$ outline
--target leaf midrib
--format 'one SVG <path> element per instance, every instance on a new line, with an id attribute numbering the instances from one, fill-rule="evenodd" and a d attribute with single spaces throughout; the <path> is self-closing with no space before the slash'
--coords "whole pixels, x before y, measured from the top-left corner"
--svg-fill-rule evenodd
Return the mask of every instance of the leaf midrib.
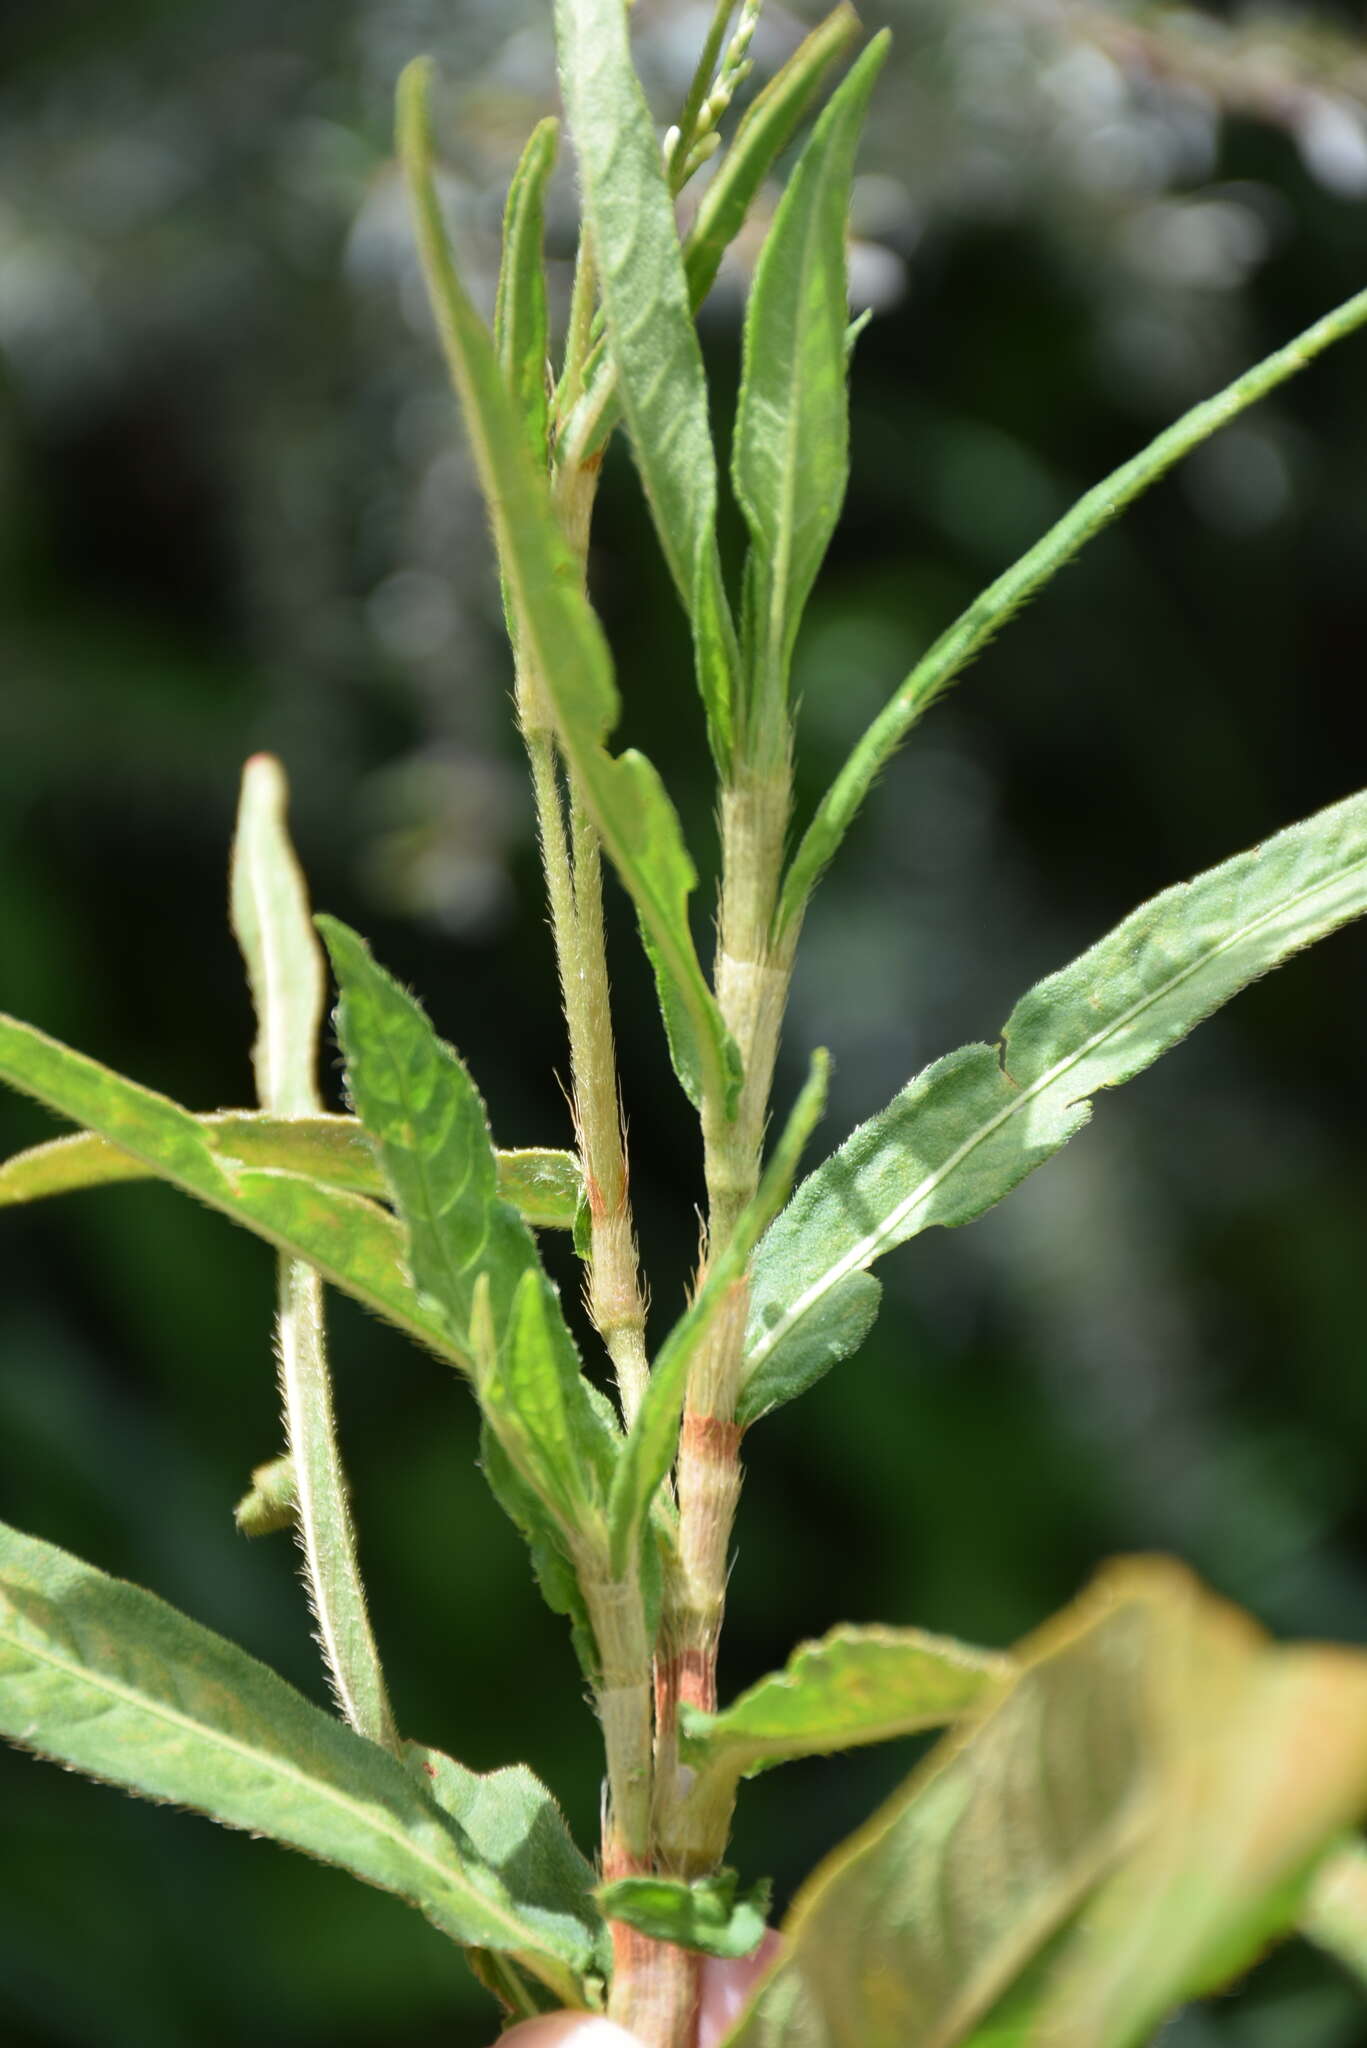
<path id="1" fill-rule="evenodd" d="M 224 1750 L 301 1788 L 347 1815 L 372 1833 L 392 1842 L 417 1864 L 432 1871 L 444 1887 L 462 1892 L 519 1938 L 511 1945 L 521 1950 L 538 1946 L 533 1931 L 508 1913 L 497 1898 L 478 1889 L 457 1869 L 431 1855 L 408 1831 L 394 1824 L 387 1825 L 371 1807 L 363 1806 L 325 1781 L 310 1776 L 287 1760 L 251 1748 L 241 1741 L 141 1694 L 125 1684 L 26 1640 L 0 1619 L 0 1640 L 9 1642 L 23 1657 L 46 1663 L 75 1681 L 188 1733 L 209 1746 Z M 436 1811 L 430 1817 L 435 1826 L 444 1824 Z"/>
<path id="2" fill-rule="evenodd" d="M 1238 944 L 1323 891 L 1339 885 L 1367 865 L 1366 855 L 1273 904 L 1265 913 L 1236 928 L 1186 968 L 1149 993 L 1025 1088 L 956 1150 L 941 1167 L 925 1177 L 874 1231 L 868 1233 L 807 1288 L 747 1356 L 747 1373 L 752 1375 L 796 1325 L 842 1280 L 867 1267 L 906 1217 L 1002 1127 L 1085 1057 Z"/>

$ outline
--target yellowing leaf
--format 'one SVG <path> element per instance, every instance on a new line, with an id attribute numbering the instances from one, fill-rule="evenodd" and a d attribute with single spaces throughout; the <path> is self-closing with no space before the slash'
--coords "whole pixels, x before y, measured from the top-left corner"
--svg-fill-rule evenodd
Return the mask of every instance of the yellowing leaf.
<path id="1" fill-rule="evenodd" d="M 950 1735 L 860 1832 L 829 1857 L 801 1891 L 785 1928 L 787 1951 L 727 2040 L 727 2048 L 1093 2048 L 1136 2048 L 1168 2012 L 1251 1955 L 1250 1943 L 1291 1924 L 1300 1881 L 1367 1804 L 1367 1654 L 1270 1647 L 1250 1619 L 1207 1594 L 1179 1567 L 1155 1559 L 1110 1566 L 1086 1595 L 1016 1651 L 1017 1676 Z"/>

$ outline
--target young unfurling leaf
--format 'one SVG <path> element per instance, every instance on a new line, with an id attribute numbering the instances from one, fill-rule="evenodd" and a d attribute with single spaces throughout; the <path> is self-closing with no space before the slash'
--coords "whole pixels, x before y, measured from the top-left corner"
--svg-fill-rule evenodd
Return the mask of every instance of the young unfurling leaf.
<path id="1" fill-rule="evenodd" d="M 494 346 L 516 413 L 523 423 L 534 462 L 543 469 L 548 459 L 548 313 L 543 251 L 545 193 L 555 162 L 559 123 L 549 118 L 540 122 L 529 139 L 511 181 L 504 214 L 503 247 L 495 309 Z"/>

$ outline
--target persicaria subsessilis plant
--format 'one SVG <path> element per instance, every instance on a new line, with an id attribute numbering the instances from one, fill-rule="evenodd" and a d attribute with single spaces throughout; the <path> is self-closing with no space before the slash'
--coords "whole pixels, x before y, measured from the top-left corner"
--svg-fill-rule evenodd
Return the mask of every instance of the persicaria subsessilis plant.
<path id="1" fill-rule="evenodd" d="M 939 1057 L 833 1150 L 818 1142 L 828 1058 L 818 1049 L 795 1101 L 773 1101 L 775 1063 L 805 910 L 877 775 L 929 707 L 1026 599 L 1187 451 L 1367 319 L 1364 291 L 1181 419 L 1085 497 L 941 633 L 879 712 L 814 810 L 794 805 L 793 645 L 844 500 L 848 462 L 847 210 L 860 129 L 888 47 L 841 4 L 734 116 L 760 0 L 716 5 L 687 98 L 663 137 L 635 72 L 625 0 L 556 0 L 555 37 L 583 209 L 568 323 L 550 332 L 542 222 L 561 126 L 537 126 L 511 181 L 492 330 L 469 297 L 438 199 L 424 62 L 399 81 L 398 148 L 433 310 L 493 528 L 567 1033 L 574 1149 L 499 1150 L 474 1076 L 353 929 L 312 912 L 287 833 L 285 772 L 267 755 L 247 762 L 231 868 L 231 913 L 257 1012 L 254 1105 L 199 1115 L 19 1022 L 0 1019 L 0 1075 L 79 1128 L 0 1168 L 6 1201 L 158 1175 L 275 1247 L 283 1443 L 236 1510 L 247 1533 L 294 1528 L 337 1710 L 328 1716 L 244 1652 L 152 1596 L 36 1538 L 0 1530 L 0 1727 L 17 1742 L 76 1769 L 319 1856 L 409 1900 L 467 1954 L 507 2015 L 601 2009 L 655 2048 L 691 2048 L 700 1956 L 749 1957 L 765 1932 L 767 1884 L 725 1860 L 741 1781 L 789 1760 L 938 1728 L 942 1739 L 868 1824 L 810 1875 L 730 2044 L 758 2048 L 1132 2048 L 1297 1926 L 1350 1961 L 1367 1953 L 1367 1863 L 1350 1835 L 1367 1808 L 1367 1656 L 1321 1646 L 1280 1648 L 1171 1561 L 1122 1560 L 1009 1653 L 903 1628 L 842 1625 L 725 1705 L 715 1679 L 744 1459 L 764 1453 L 764 1419 L 856 1351 L 879 1313 L 878 1260 L 932 1227 L 970 1223 L 1083 1128 L 1097 1094 L 1134 1076 L 1245 985 L 1367 908 L 1367 795 L 1350 796 L 1159 895 L 1023 996 L 995 1035 Z M 525 1539 L 541 1592 L 568 1626 L 603 1731 L 603 1828 L 592 1857 L 572 1841 L 551 1793 L 522 1765 L 479 1776 L 400 1730 L 368 1617 L 333 1419 L 323 1319 L 329 1285 L 364 1303 L 465 1380 L 482 1416 L 481 1473 Z M 695 867 L 661 766 L 616 743 L 620 684 L 585 582 L 597 478 L 609 437 L 625 437 L 692 645 L 697 704 L 716 772 L 720 872 L 709 960 Z M 633 904 L 679 1086 L 695 1109 L 708 1200 L 690 1299 L 651 1298 L 633 1219 L 603 926 L 608 872 Z M 792 161 L 750 283 L 728 476 L 718 461 L 695 316 L 778 163 Z M 538 1248 L 544 1231 L 570 1233 L 614 1397 L 601 1393 Z M 351 1114 L 326 1114 L 317 1084 L 329 965 Z M 723 559 L 717 515 L 728 488 L 744 522 L 744 563 Z"/>

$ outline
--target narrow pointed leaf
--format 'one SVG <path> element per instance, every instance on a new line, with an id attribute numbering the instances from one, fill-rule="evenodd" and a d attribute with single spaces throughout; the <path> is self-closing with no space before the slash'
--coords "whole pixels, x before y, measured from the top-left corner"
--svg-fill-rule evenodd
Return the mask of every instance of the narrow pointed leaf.
<path id="1" fill-rule="evenodd" d="M 886 30 L 863 53 L 822 113 L 784 192 L 761 253 L 747 307 L 732 470 L 736 493 L 751 532 L 756 690 L 773 699 L 786 702 L 788 667 L 802 612 L 838 519 L 848 481 L 847 298 L 846 242 L 855 151 L 874 83 L 889 50 Z"/>
<path id="2" fill-rule="evenodd" d="M 666 1340 L 653 1367 L 642 1403 L 626 1440 L 613 1478 L 609 1510 L 609 1533 L 613 1568 L 624 1575 L 659 1487 L 673 1463 L 677 1447 L 689 1369 L 701 1343 L 730 1301 L 733 1312 L 743 1313 L 743 1279 L 755 1245 L 788 1196 L 804 1148 L 825 1107 L 829 1078 L 829 1055 L 821 1048 L 813 1054 L 809 1076 L 790 1114 L 754 1197 L 739 1219 L 730 1242 L 711 1261 L 700 1293 Z"/>
<path id="3" fill-rule="evenodd" d="M 218 1111 L 195 1118 L 206 1140 L 225 1159 L 251 1166 L 281 1169 L 326 1185 L 387 1199 L 388 1189 L 369 1139 L 357 1118 L 343 1115 L 279 1118 L 262 1111 Z M 153 1170 L 92 1132 L 82 1132 L 31 1147 L 0 1164 L 0 1208 L 93 1187 L 157 1178 Z M 574 1154 L 549 1148 L 524 1148 L 497 1153 L 499 1192 L 531 1225 L 571 1230 L 582 1198 L 582 1179 Z"/>
<path id="4" fill-rule="evenodd" d="M 280 1171 L 247 1169 L 215 1153 L 197 1119 L 171 1100 L 133 1082 L 25 1024 L 0 1015 L 0 1078 L 72 1121 L 83 1124 L 121 1152 L 134 1156 L 153 1174 L 200 1199 L 284 1252 L 308 1260 L 326 1279 L 452 1362 L 468 1363 L 454 1347 L 444 1320 L 417 1298 L 403 1267 L 403 1234 L 394 1217 L 364 1197 Z"/>
<path id="5" fill-rule="evenodd" d="M 492 344 L 462 285 L 451 254 L 434 186 L 426 98 L 430 66 L 421 61 L 406 68 L 398 88 L 399 147 L 415 205 L 419 241 L 437 322 L 489 509 L 521 660 L 550 702 L 560 739 L 607 850 L 636 909 L 653 960 L 676 1066 L 687 1089 L 733 1106 L 739 1083 L 736 1056 L 697 957 L 688 917 L 688 897 L 696 881 L 676 813 L 653 767 L 635 752 L 613 759 L 603 746 L 620 709 L 608 650 L 559 527 L 545 478 L 537 473 L 503 380 Z"/>
<path id="6" fill-rule="evenodd" d="M 770 1880 L 762 1880 L 748 1892 L 737 1897 L 737 1873 L 724 1868 L 707 1877 L 688 1882 L 660 1876 L 629 1877 L 602 1885 L 596 1894 L 600 1905 L 610 1919 L 621 1921 L 651 1938 L 724 1959 L 739 1959 L 752 1955 L 764 1937 L 771 1890 Z"/>
<path id="7" fill-rule="evenodd" d="M 306 885 L 286 829 L 287 785 L 281 764 L 270 755 L 255 755 L 245 765 L 232 855 L 230 897 L 231 923 L 246 965 L 257 1021 L 253 1066 L 260 1108 L 280 1118 L 316 1116 L 321 1113 L 316 1071 L 318 1040 L 326 997 L 326 968 L 312 927 Z"/>
<path id="8" fill-rule="evenodd" d="M 476 1385 L 485 1413 L 523 1477 L 552 1509 L 574 1523 L 581 1502 L 599 1490 L 605 1498 L 616 1444 L 581 1376 L 576 1347 L 528 1227 L 498 1192 L 496 1163 L 483 1102 L 460 1057 L 437 1037 L 419 1004 L 375 963 L 362 939 L 334 919 L 319 919 L 342 993 L 336 1018 L 352 1100 L 375 1144 L 406 1230 L 413 1286 L 444 1317 L 454 1346 L 477 1361 Z M 489 1322 L 489 1345 L 475 1335 L 477 1314 Z"/>
<path id="9" fill-rule="evenodd" d="M 460 1057 L 437 1037 L 420 1005 L 374 961 L 362 938 L 332 917 L 318 919 L 341 991 L 336 1020 L 352 1103 L 376 1150 L 408 1237 L 410 1265 L 416 1290 L 439 1307 L 457 1347 L 469 1354 L 471 1310 L 477 1278 L 487 1276 L 496 1331 L 505 1329 L 512 1298 L 524 1273 L 541 1269 L 532 1233 L 499 1194 L 495 1157 L 483 1101 Z"/>
<path id="10" fill-rule="evenodd" d="M 323 1281 L 308 1262 L 282 1253 L 277 1260 L 276 1356 L 297 1529 L 308 1598 L 335 1698 L 346 1720 L 365 1738 L 397 1754 L 400 1742 L 367 1609 L 336 1428 L 327 1353 Z M 245 765 L 229 876 L 231 923 L 246 965 L 258 1027 L 253 1063 L 261 1107 L 283 1117 L 321 1112 L 317 1080 L 318 1038 L 326 992 L 325 965 L 311 918 L 306 885 L 287 828 L 288 787 L 282 765 L 269 755 L 255 755 Z"/>
<path id="11" fill-rule="evenodd" d="M 503 221 L 503 245 L 495 308 L 494 345 L 514 410 L 523 423 L 534 462 L 544 470 L 548 459 L 548 312 L 543 250 L 545 191 L 554 167 L 558 138 L 558 122 L 550 116 L 539 123 L 528 140 L 510 183 Z"/>
<path id="12" fill-rule="evenodd" d="M 856 1836 L 825 1861 L 801 1892 L 786 1927 L 786 1954 L 730 2036 L 726 2048 L 989 2048 L 1134 2048 L 1207 1975 L 1234 1933 L 1288 1905 L 1287 1877 L 1324 1849 L 1367 1796 L 1367 1657 L 1270 1648 L 1249 1620 L 1205 1594 L 1176 1566 L 1144 1559 L 1108 1569 L 1085 1597 L 1017 1651 L 1018 1676 L 982 1712 L 971 1714 Z M 1128 2012 L 1115 2032 L 1104 1999 L 1083 2010 L 1082 1988 L 1113 1990 Z M 1159 1935 L 1174 1940 L 1171 1962 L 1160 1955 Z M 1117 1911 L 1121 1901 L 1139 1911 L 1138 1924 Z"/>
<path id="13" fill-rule="evenodd" d="M 483 1774 L 475 1773 L 438 1750 L 408 1742 L 404 1755 L 421 1788 L 452 1818 L 483 1864 L 497 1873 L 528 1924 L 544 1929 L 555 1952 L 568 1945 L 579 1953 L 586 1929 L 596 1934 L 595 1960 L 605 1963 L 606 1931 L 594 1899 L 595 1872 L 573 1841 L 560 1808 L 548 1789 L 526 1765 L 506 1767 Z"/>
<path id="14" fill-rule="evenodd" d="M 784 883 L 779 914 L 781 928 L 800 919 L 811 892 L 841 842 L 874 782 L 925 709 L 950 685 L 1012 615 L 1091 539 L 1192 449 L 1367 320 L 1367 290 L 1342 304 L 1210 399 L 1193 408 L 1138 455 L 1084 495 L 1043 538 L 979 596 L 934 643 L 861 738 L 821 802 L 796 851 Z"/>
<path id="15" fill-rule="evenodd" d="M 631 59 L 627 11 L 620 0 L 557 0 L 556 18 L 562 88 L 579 159 L 585 216 L 599 275 L 608 347 L 633 452 L 665 557 L 690 620 L 704 619 L 705 630 L 695 634 L 698 675 L 714 757 L 723 775 L 730 765 L 733 736 L 734 637 L 723 587 L 716 535 L 717 478 L 701 352 L 693 322 L 679 236 L 656 129 Z"/>
<path id="16" fill-rule="evenodd" d="M 691 307 L 695 312 L 710 291 L 726 250 L 737 236 L 762 185 L 814 101 L 829 67 L 858 38 L 859 22 L 853 7 L 843 2 L 807 35 L 782 67 L 750 103 L 709 182 L 684 246 L 685 268 Z"/>
<path id="17" fill-rule="evenodd" d="M 1029 991 L 1009 1017 L 998 1044 L 966 1046 L 931 1065 L 801 1185 L 757 1251 L 748 1339 L 747 1414 L 761 1413 L 804 1377 L 812 1319 L 831 1363 L 830 1322 L 853 1278 L 885 1252 L 932 1225 L 957 1226 L 976 1218 L 1061 1147 L 1088 1120 L 1092 1095 L 1130 1079 L 1251 981 L 1367 908 L 1367 795 L 1359 793 L 1143 905 L 1078 960 Z"/>
<path id="18" fill-rule="evenodd" d="M 1009 1675 L 1010 1659 L 917 1630 L 842 1625 L 819 1641 L 799 1645 L 783 1670 L 764 1678 L 718 1714 L 683 1709 L 681 1757 L 694 1769 L 748 1777 L 788 1760 L 882 1741 L 951 1722 Z"/>
<path id="19" fill-rule="evenodd" d="M 0 1526 L 0 1729 L 12 1739 L 68 1766 L 153 1800 L 173 1802 L 304 1851 L 408 1900 L 454 1940 L 509 1952 L 566 2000 L 580 2003 L 580 1973 L 593 1963 L 597 1929 L 570 1910 L 554 1929 L 546 1916 L 526 1917 L 502 1876 L 481 1860 L 468 1836 L 418 1786 L 403 1764 L 317 1708 L 245 1652 L 140 1589 L 106 1575 L 47 1543 Z"/>

